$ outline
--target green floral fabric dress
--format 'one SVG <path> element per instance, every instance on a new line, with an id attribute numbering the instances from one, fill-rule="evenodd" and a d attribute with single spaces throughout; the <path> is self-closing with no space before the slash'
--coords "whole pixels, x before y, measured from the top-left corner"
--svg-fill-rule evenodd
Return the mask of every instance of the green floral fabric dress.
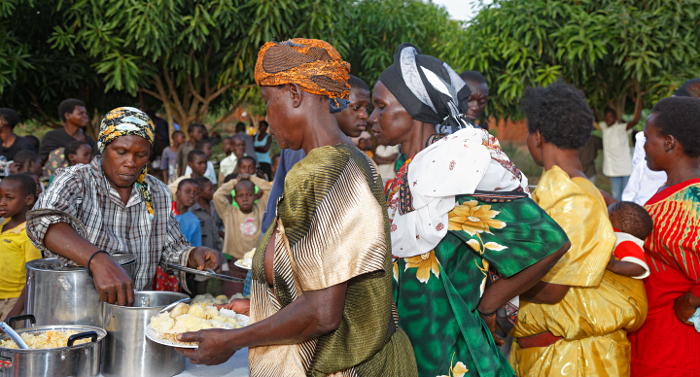
<path id="1" fill-rule="evenodd" d="M 489 330 L 476 311 L 490 270 L 506 277 L 512 276 L 565 246 L 568 239 L 565 232 L 526 194 L 514 195 L 457 196 L 456 206 L 449 214 L 449 225 L 447 234 L 433 251 L 413 257 L 398 259 L 393 265 L 394 285 L 394 296 L 399 316 L 399 326 L 406 332 L 413 346 L 420 376 L 515 376 L 514 372 L 496 345 Z M 400 185 L 402 175 L 400 171 L 395 184 Z"/>

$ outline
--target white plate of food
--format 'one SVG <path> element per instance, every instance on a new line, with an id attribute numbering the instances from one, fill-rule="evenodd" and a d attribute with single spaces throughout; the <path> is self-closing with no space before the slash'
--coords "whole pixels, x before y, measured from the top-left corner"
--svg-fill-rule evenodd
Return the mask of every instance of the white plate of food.
<path id="1" fill-rule="evenodd" d="M 157 343 L 169 346 L 183 348 L 190 348 L 194 349 L 198 348 L 198 343 L 186 343 L 177 341 L 176 336 L 181 333 L 199 331 L 199 330 L 220 328 L 221 329 L 233 329 L 247 326 L 249 322 L 249 317 L 232 311 L 227 309 L 218 310 L 215 306 L 202 303 L 193 303 L 189 305 L 181 302 L 170 311 L 164 311 L 152 317 L 149 324 L 146 329 L 146 337 L 151 340 Z"/>
<path id="2" fill-rule="evenodd" d="M 243 269 L 250 270 L 252 269 L 252 260 L 256 250 L 254 247 L 252 250 L 244 254 L 242 258 L 235 261 L 234 264 L 236 266 Z"/>

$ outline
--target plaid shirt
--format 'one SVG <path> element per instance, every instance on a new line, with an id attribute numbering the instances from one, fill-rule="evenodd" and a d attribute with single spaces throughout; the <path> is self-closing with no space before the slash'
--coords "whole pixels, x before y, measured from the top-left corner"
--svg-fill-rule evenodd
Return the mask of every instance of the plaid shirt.
<path id="1" fill-rule="evenodd" d="M 174 273 L 165 267 L 165 262 L 187 266 L 189 251 L 193 248 L 179 230 L 179 225 L 171 211 L 172 203 L 172 196 L 167 186 L 148 174 L 145 179 L 149 186 L 153 200 L 154 219 L 150 220 L 145 200 L 139 190 L 132 189 L 128 203 L 124 205 L 118 193 L 107 181 L 103 173 L 101 156 L 96 156 L 90 164 L 73 166 L 57 171 L 52 184 L 40 197 L 33 210 L 50 210 L 55 213 L 32 218 L 27 221 L 27 233 L 33 244 L 45 253 L 46 257 L 56 257 L 66 262 L 74 263 L 66 258 L 55 254 L 46 248 L 44 241 L 48 227 L 53 224 L 63 222 L 70 224 L 74 229 L 95 246 L 110 253 L 130 253 L 137 257 L 135 274 L 133 281 L 135 290 L 147 290 L 154 280 L 158 264 L 166 273 Z M 80 220 L 87 230 L 87 234 L 83 234 L 74 219 Z M 186 288 L 185 273 L 177 273 L 180 283 Z"/>

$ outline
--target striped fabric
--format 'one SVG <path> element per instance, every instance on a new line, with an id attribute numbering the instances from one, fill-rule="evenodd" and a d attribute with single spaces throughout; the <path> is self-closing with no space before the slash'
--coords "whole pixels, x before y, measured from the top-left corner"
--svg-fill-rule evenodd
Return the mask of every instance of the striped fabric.
<path id="1" fill-rule="evenodd" d="M 700 179 L 695 179 L 667 188 L 654 196 L 646 203 L 645 207 L 654 221 L 654 227 L 652 233 L 647 237 L 645 247 L 652 256 L 652 268 L 658 272 L 668 267 L 675 269 L 683 273 L 694 284 L 700 283 Z"/>
<path id="2" fill-rule="evenodd" d="M 27 221 L 27 233 L 33 244 L 45 253 L 45 257 L 57 257 L 65 262 L 73 263 L 65 258 L 52 253 L 45 246 L 44 239 L 49 226 L 61 222 L 69 223 L 79 232 L 80 226 L 76 225 L 71 217 L 80 221 L 87 229 L 87 234 L 82 234 L 90 243 L 110 253 L 127 253 L 137 256 L 135 275 L 133 281 L 135 290 L 144 290 L 150 287 L 156 275 L 156 269 L 159 264 L 166 273 L 174 273 L 165 267 L 166 263 L 187 265 L 189 252 L 192 247 L 180 231 L 179 225 L 171 211 L 172 203 L 172 195 L 166 185 L 150 175 L 145 176 L 145 180 L 150 188 L 153 201 L 154 219 L 150 220 L 146 203 L 140 191 L 133 189 L 126 205 L 122 202 L 118 193 L 106 180 L 103 173 L 101 156 L 96 156 L 90 164 L 74 166 L 57 171 L 54 181 L 47 191 L 42 194 L 33 210 L 53 210 L 57 215 L 40 216 Z M 186 287 L 184 273 L 178 273 L 181 286 Z"/>
<path id="3" fill-rule="evenodd" d="M 410 344 L 404 332 L 398 328 L 396 313 L 391 294 L 391 259 L 388 217 L 385 210 L 382 183 L 375 164 L 363 153 L 351 146 L 339 145 L 314 149 L 290 171 L 285 180 L 285 191 L 278 204 L 278 215 L 258 246 L 258 250 L 265 250 L 274 230 L 278 229 L 274 249 L 274 295 L 268 287 L 264 270 L 264 253 L 256 253 L 253 262 L 251 294 L 251 322 L 258 322 L 273 315 L 307 291 L 319 290 L 347 282 L 346 298 L 341 324 L 335 331 L 299 344 L 251 347 L 249 351 L 251 376 L 416 376 L 415 360 Z"/>

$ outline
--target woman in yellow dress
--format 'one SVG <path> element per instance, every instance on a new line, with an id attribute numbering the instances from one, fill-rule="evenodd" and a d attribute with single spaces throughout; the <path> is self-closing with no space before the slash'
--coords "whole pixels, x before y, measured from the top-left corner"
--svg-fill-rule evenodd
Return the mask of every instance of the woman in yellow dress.
<path id="1" fill-rule="evenodd" d="M 626 332 L 639 328 L 646 318 L 647 304 L 642 282 L 606 270 L 616 239 L 603 198 L 598 190 L 584 175 L 577 150 L 585 145 L 592 130 L 594 118 L 581 93 L 574 88 L 562 83 L 556 83 L 546 88 L 530 88 L 521 100 L 521 110 L 528 119 L 528 148 L 535 162 L 545 170 L 532 197 L 566 232 L 571 242 L 571 248 L 538 284 L 520 297 L 521 305 L 518 320 L 512 334 L 516 338 L 509 361 L 519 376 L 630 376 L 630 345 Z"/>

